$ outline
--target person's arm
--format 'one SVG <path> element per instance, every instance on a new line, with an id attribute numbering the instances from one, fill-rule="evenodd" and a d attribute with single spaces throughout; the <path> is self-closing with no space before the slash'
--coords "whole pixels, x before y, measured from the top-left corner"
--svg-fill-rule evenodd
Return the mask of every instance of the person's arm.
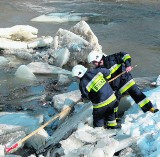
<path id="1" fill-rule="evenodd" d="M 111 78 L 111 74 L 110 70 L 105 68 L 101 68 L 101 72 L 103 73 L 105 79 L 108 80 Z"/>
<path id="2" fill-rule="evenodd" d="M 131 65 L 131 57 L 128 53 L 124 52 L 120 52 L 116 54 L 116 58 L 119 64 L 120 63 L 124 63 L 126 68 L 126 71 L 129 72 L 131 71 L 133 67 Z"/>
<path id="3" fill-rule="evenodd" d="M 88 96 L 88 92 L 86 88 L 86 87 L 85 83 L 86 85 L 85 81 L 82 81 L 81 83 L 80 81 L 79 88 L 81 92 L 81 101 L 85 103 L 85 102 L 89 102 L 90 101 Z"/>

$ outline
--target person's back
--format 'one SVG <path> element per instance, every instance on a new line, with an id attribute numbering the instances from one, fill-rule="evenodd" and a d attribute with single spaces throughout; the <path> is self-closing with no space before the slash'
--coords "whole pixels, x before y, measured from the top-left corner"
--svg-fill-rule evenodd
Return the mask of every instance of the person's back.
<path id="1" fill-rule="evenodd" d="M 118 127 L 117 124 L 115 117 L 114 108 L 117 102 L 116 97 L 111 87 L 107 81 L 107 80 L 110 76 L 110 72 L 108 69 L 104 68 L 98 68 L 87 70 L 88 69 L 81 65 L 76 65 L 72 70 L 72 76 L 74 77 L 78 77 L 80 80 L 79 86 L 81 93 L 82 100 L 83 99 L 87 99 L 91 101 L 93 105 L 93 123 L 94 127 L 98 127 L 107 126 L 107 128 L 109 128 L 114 129 Z"/>
<path id="2" fill-rule="evenodd" d="M 89 99 L 94 103 L 96 104 L 101 102 L 107 99 L 113 95 L 115 95 L 112 93 L 114 93 L 111 87 L 107 81 L 107 76 L 110 76 L 110 71 L 108 69 L 102 68 L 94 68 L 96 69 L 92 69 L 88 70 L 80 80 L 80 90 L 83 92 L 82 97 L 85 97 Z"/>

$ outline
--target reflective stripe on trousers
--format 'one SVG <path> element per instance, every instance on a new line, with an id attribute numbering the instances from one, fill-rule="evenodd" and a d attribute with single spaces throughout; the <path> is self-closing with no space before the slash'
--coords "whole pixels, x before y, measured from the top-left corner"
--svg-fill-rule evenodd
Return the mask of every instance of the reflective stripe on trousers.
<path id="1" fill-rule="evenodd" d="M 117 124 L 116 120 L 112 120 L 114 121 L 108 121 L 107 127 L 108 126 L 117 126 Z"/>
<path id="2" fill-rule="evenodd" d="M 115 94 L 112 94 L 108 99 L 102 102 L 97 104 L 93 104 L 93 108 L 100 108 L 105 106 L 109 104 L 115 100 L 116 100 L 116 98 Z"/>
<path id="3" fill-rule="evenodd" d="M 118 107 L 116 107 L 115 109 L 114 107 L 114 112 L 118 112 Z"/>
<path id="4" fill-rule="evenodd" d="M 141 108 L 149 102 L 151 101 L 147 98 L 146 98 L 144 99 L 137 104 L 141 107 Z"/>
<path id="5" fill-rule="evenodd" d="M 123 94 L 125 92 L 136 83 L 135 82 L 132 78 L 130 81 L 129 81 L 119 89 L 120 93 Z"/>

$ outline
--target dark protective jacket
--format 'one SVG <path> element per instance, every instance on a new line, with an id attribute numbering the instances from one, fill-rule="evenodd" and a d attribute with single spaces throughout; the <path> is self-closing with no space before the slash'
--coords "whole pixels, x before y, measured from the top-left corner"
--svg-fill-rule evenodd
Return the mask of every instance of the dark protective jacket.
<path id="1" fill-rule="evenodd" d="M 151 102 L 140 90 L 133 79 L 130 73 L 128 72 L 127 74 L 127 72 L 125 73 L 110 83 L 110 84 L 112 88 L 115 92 L 117 99 L 120 100 L 122 94 L 126 93 L 127 91 L 130 95 L 139 106 L 144 112 L 149 111 L 153 106 Z M 111 79 L 118 75 L 124 71 L 126 71 L 126 68 L 130 66 L 131 66 L 131 58 L 129 54 L 125 52 L 121 52 L 107 56 L 103 56 L 102 58 L 104 62 L 104 67 L 105 67 L 110 70 L 111 74 Z"/>
<path id="2" fill-rule="evenodd" d="M 105 67 L 110 70 L 111 74 L 111 79 L 118 75 L 124 71 L 126 71 L 126 68 L 130 66 L 131 66 L 131 58 L 129 54 L 125 52 L 118 52 L 120 53 L 116 53 L 108 56 L 103 56 L 102 58 L 104 62 L 104 67 Z M 111 86 L 113 90 L 118 91 L 120 90 L 120 94 L 122 94 L 128 90 L 128 88 L 135 84 L 135 83 L 131 75 L 132 74 L 125 72 L 127 73 L 125 73 L 110 83 Z M 130 86 L 127 87 L 121 90 L 121 87 L 125 85 L 125 84 L 129 82 L 130 80 Z"/>
<path id="3" fill-rule="evenodd" d="M 92 102 L 93 106 L 93 123 L 94 127 L 99 127 L 106 126 L 107 124 L 107 128 L 111 128 L 113 129 L 117 128 L 117 124 L 116 122 L 114 110 L 116 102 L 116 97 L 111 87 L 107 81 L 107 79 L 111 77 L 110 75 L 110 71 L 108 69 L 104 68 L 95 68 L 97 69 L 92 69 L 88 70 L 80 80 L 79 87 L 82 95 L 81 95 L 83 99 L 88 99 Z"/>
<path id="4" fill-rule="evenodd" d="M 95 106 L 92 107 L 94 108 L 99 108 L 107 105 L 115 100 L 116 100 L 116 98 L 113 91 L 111 87 L 107 81 L 108 78 L 110 78 L 110 72 L 108 69 L 104 68 L 97 68 L 95 69 L 91 69 L 86 72 L 82 78 L 80 78 L 80 82 L 79 87 L 82 94 L 82 98 L 87 99 L 89 99 Z M 100 105 L 98 107 L 94 107 L 98 105 L 96 104 Z"/>

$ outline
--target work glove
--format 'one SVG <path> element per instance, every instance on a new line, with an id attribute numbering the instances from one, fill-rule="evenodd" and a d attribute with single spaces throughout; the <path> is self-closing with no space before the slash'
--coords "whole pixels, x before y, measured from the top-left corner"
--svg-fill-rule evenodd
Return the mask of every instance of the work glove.
<path id="1" fill-rule="evenodd" d="M 153 113 L 155 113 L 159 111 L 159 109 L 151 108 L 149 111 Z"/>

